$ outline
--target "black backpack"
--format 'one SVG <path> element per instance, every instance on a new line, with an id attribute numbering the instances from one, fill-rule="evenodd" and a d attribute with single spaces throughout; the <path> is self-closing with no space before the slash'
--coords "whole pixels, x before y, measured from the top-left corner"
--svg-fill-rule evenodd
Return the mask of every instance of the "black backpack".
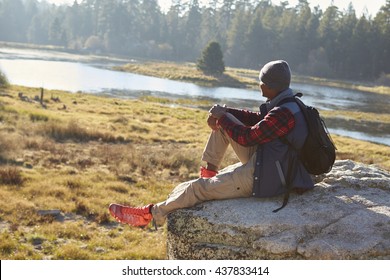
<path id="1" fill-rule="evenodd" d="M 336 148 L 334 143 L 331 138 L 327 128 L 317 109 L 313 107 L 305 105 L 298 97 L 302 97 L 303 93 L 297 93 L 294 97 L 283 99 L 278 105 L 289 102 L 295 101 L 301 110 L 308 126 L 308 135 L 302 148 L 298 151 L 300 160 L 308 172 L 313 175 L 318 175 L 327 173 L 332 169 L 336 156 Z M 288 144 L 292 149 L 293 147 L 289 142 Z M 288 141 L 285 137 L 283 141 Z"/>
<path id="2" fill-rule="evenodd" d="M 279 106 L 288 102 L 296 102 L 303 114 L 308 127 L 308 135 L 302 148 L 298 152 L 298 157 L 308 172 L 313 175 L 318 175 L 327 173 L 332 169 L 336 156 L 336 148 L 331 138 L 324 121 L 320 116 L 316 108 L 310 106 L 306 106 L 298 97 L 302 97 L 303 93 L 297 93 L 293 97 L 285 98 L 276 105 Z M 292 180 L 296 167 L 296 162 L 290 156 L 289 160 L 287 176 L 285 184 L 286 192 L 284 198 L 283 205 L 279 208 L 272 211 L 275 213 L 282 209 L 287 205 L 290 193 L 292 189 Z M 292 149 L 296 150 L 286 137 L 282 137 L 281 140 L 287 144 Z"/>

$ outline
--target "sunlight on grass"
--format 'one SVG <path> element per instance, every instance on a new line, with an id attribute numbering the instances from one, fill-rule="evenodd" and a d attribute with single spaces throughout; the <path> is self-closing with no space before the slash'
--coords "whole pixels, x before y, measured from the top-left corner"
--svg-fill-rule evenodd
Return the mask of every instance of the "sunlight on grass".
<path id="1" fill-rule="evenodd" d="M 198 177 L 201 153 L 210 131 L 206 124 L 207 108 L 212 105 L 202 100 L 172 100 L 165 98 L 143 98 L 139 100 L 124 100 L 77 93 L 73 94 L 57 91 L 46 91 L 46 96 L 54 96 L 56 101 L 45 99 L 46 109 L 36 102 L 23 102 L 18 97 L 18 91 L 32 98 L 39 89 L 10 86 L 0 98 L 0 165 L 0 259 L 166 259 L 166 226 L 154 231 L 150 228 L 140 229 L 118 224 L 108 213 L 108 205 L 113 202 L 138 206 L 164 200 L 176 184 Z M 334 136 L 338 151 L 338 159 L 346 158 L 375 165 L 390 171 L 390 153 L 388 147 L 338 136 Z M 387 113 L 378 119 L 375 114 L 351 114 L 336 112 L 339 117 L 370 120 L 374 123 L 389 122 Z M 223 166 L 234 163 L 237 159 L 229 148 Z M 248 74 L 240 71 L 240 75 Z"/>

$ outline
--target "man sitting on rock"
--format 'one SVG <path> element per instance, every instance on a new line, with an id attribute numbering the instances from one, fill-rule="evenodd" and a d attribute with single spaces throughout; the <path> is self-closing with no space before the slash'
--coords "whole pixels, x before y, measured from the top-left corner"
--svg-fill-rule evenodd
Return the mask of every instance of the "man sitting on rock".
<path id="1" fill-rule="evenodd" d="M 297 158 L 297 149 L 302 147 L 308 133 L 305 120 L 296 102 L 285 102 L 279 106 L 280 101 L 294 95 L 290 87 L 291 73 L 288 63 L 282 60 L 268 62 L 259 72 L 259 84 L 260 90 L 267 101 L 260 106 L 260 112 L 254 112 L 215 105 L 210 109 L 207 123 L 212 130 L 201 159 L 206 162 L 206 166 L 200 168 L 200 178 L 179 184 L 171 193 L 165 201 L 140 207 L 125 206 L 117 204 L 110 204 L 109 209 L 112 216 L 120 222 L 135 226 L 147 226 L 152 219 L 158 225 L 163 224 L 168 214 L 178 209 L 191 207 L 205 201 L 249 197 L 271 197 L 286 193 L 286 184 L 290 183 L 295 188 L 304 189 L 310 189 L 314 187 L 311 177 Z M 230 144 L 241 162 L 221 170 L 219 168 L 225 153 Z M 296 148 L 290 148 L 288 143 Z"/>

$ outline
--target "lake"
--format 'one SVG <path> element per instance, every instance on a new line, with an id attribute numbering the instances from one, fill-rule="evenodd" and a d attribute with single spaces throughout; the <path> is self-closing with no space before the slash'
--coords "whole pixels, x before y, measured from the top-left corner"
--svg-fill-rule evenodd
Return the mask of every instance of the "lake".
<path id="1" fill-rule="evenodd" d="M 149 95 L 174 98 L 185 98 L 210 99 L 219 103 L 225 103 L 229 106 L 256 109 L 264 100 L 259 91 L 255 90 L 220 87 L 204 87 L 189 83 L 110 70 L 113 66 L 127 63 L 131 61 L 113 57 L 79 55 L 52 51 L 10 48 L 0 48 L 0 69 L 8 78 L 11 84 L 21 85 L 31 87 L 42 87 L 48 89 L 56 89 L 74 92 L 85 92 L 113 96 L 123 98 L 133 98 L 141 95 Z M 390 110 L 390 96 L 365 92 L 305 84 L 291 84 L 292 90 L 304 93 L 303 101 L 322 110 L 337 110 L 386 113 Z M 326 121 L 331 133 L 347 136 L 358 139 L 384 144 L 390 146 L 390 131 L 373 127 L 364 123 L 359 124 L 342 121 Z"/>

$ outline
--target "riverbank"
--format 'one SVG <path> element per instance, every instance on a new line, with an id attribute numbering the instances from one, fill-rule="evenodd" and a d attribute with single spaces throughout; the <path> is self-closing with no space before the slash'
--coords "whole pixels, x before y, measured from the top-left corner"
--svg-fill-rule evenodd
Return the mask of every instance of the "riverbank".
<path id="1" fill-rule="evenodd" d="M 40 89 L 15 86 L 0 89 L 0 186 L 1 201 L 0 206 L 0 259 L 166 259 L 166 227 L 159 228 L 157 232 L 150 229 L 143 230 L 118 224 L 108 215 L 107 206 L 112 202 L 136 205 L 158 202 L 166 198 L 173 187 L 181 182 L 197 178 L 201 154 L 209 132 L 206 122 L 207 110 L 196 108 L 212 106 L 203 102 L 199 105 L 190 100 L 171 100 L 164 98 L 144 98 L 128 100 L 102 97 L 87 94 L 45 90 L 43 103 L 39 101 Z M 389 147 L 337 136 L 333 136 L 338 149 L 337 154 L 338 159 L 351 159 L 355 161 L 376 165 L 390 171 L 390 154 Z M 233 164 L 237 161 L 230 149 L 223 165 Z"/>
<path id="2" fill-rule="evenodd" d="M 245 71 L 246 78 L 243 72 L 238 69 L 228 68 L 224 74 L 212 75 L 206 75 L 196 69 L 196 65 L 193 63 L 181 63 L 162 61 L 133 61 L 133 62 L 120 66 L 114 67 L 114 70 L 140 74 L 148 76 L 193 83 L 203 86 L 213 87 L 217 87 L 221 86 L 225 87 L 244 88 L 253 88 L 259 85 L 258 84 L 253 76 L 254 71 Z"/>
<path id="3" fill-rule="evenodd" d="M 162 78 L 194 83 L 199 85 L 215 87 L 217 86 L 258 89 L 258 70 L 243 69 L 227 67 L 225 73 L 220 75 L 206 75 L 196 69 L 196 63 L 179 63 L 163 61 L 135 61 L 124 65 L 114 67 L 115 70 Z M 297 75 L 292 75 L 292 83 L 298 83 L 318 85 L 353 90 L 370 92 L 380 94 L 386 94 L 390 95 L 390 87 L 357 82 L 352 82 Z"/>

